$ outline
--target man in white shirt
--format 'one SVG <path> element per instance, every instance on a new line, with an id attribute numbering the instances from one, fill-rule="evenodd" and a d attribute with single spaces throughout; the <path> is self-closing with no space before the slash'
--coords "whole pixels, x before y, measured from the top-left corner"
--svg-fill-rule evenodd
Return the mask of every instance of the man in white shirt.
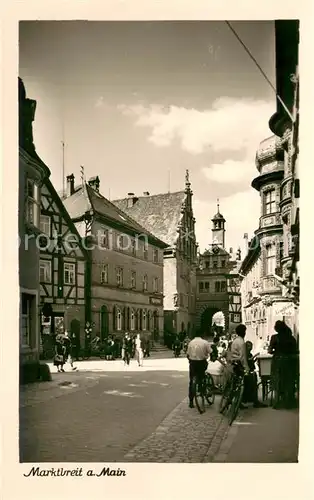
<path id="1" fill-rule="evenodd" d="M 249 372 L 249 368 L 247 359 L 247 355 L 245 343 L 244 339 L 246 332 L 246 325 L 241 324 L 236 327 L 236 331 L 237 337 L 233 341 L 231 345 L 230 354 L 230 362 L 232 363 L 236 362 L 240 362 L 242 366 L 245 371 Z"/>
<path id="2" fill-rule="evenodd" d="M 212 349 L 208 341 L 202 338 L 201 334 L 202 333 L 198 332 L 193 340 L 189 343 L 187 351 L 187 357 L 189 361 L 189 404 L 190 408 L 194 407 L 193 401 L 194 397 L 193 392 L 193 377 L 195 376 L 199 379 L 203 378 L 207 369 L 208 365 L 207 359 L 209 358 Z"/>

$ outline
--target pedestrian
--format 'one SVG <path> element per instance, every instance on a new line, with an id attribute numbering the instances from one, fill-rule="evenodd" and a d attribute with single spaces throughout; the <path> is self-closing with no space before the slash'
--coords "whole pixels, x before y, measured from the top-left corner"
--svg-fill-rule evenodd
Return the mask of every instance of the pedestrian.
<path id="1" fill-rule="evenodd" d="M 253 403 L 254 408 L 262 408 L 268 406 L 258 401 L 258 385 L 255 362 L 256 364 L 256 356 L 253 356 L 252 353 L 253 345 L 251 341 L 246 341 L 245 344 L 249 371 L 244 379 L 244 385 L 243 400 L 242 398 L 243 403 Z"/>
<path id="2" fill-rule="evenodd" d="M 72 370 L 76 370 L 78 368 L 73 366 L 73 354 L 72 350 L 73 348 L 71 340 L 68 334 L 67 330 L 66 329 L 64 336 L 64 341 L 63 339 L 64 345 L 64 359 L 65 363 L 68 362 L 69 362 L 70 366 L 71 366 Z"/>
<path id="3" fill-rule="evenodd" d="M 56 336 L 55 345 L 55 353 L 53 363 L 54 361 L 54 366 L 56 366 L 59 373 L 64 372 L 64 368 L 63 368 L 65 361 L 64 357 L 65 351 L 63 339 L 64 335 L 58 335 Z"/>
<path id="4" fill-rule="evenodd" d="M 192 408 L 194 407 L 193 399 L 194 401 L 193 386 L 193 382 L 195 376 L 198 382 L 204 378 L 208 365 L 208 359 L 212 350 L 211 346 L 208 341 L 202 338 L 202 333 L 198 331 L 194 339 L 189 343 L 187 353 L 187 357 L 189 361 L 189 407 Z"/>
<path id="5" fill-rule="evenodd" d="M 122 358 L 123 360 L 125 365 L 129 365 L 130 363 L 130 359 L 132 352 L 132 340 L 127 332 L 126 332 L 123 340 L 122 353 L 123 351 Z"/>
<path id="6" fill-rule="evenodd" d="M 271 336 L 268 352 L 273 355 L 271 367 L 271 383 L 274 394 L 273 407 L 276 409 L 283 408 L 288 409 L 296 406 L 296 389 L 298 381 L 298 352 L 296 339 L 294 338 L 291 330 L 284 321 L 277 321 L 274 328 L 277 333 Z"/>
<path id="7" fill-rule="evenodd" d="M 76 334 L 73 332 L 71 336 L 72 348 L 72 352 L 75 359 L 77 361 L 79 360 L 80 348 L 80 338 L 78 334 Z"/>
<path id="8" fill-rule="evenodd" d="M 136 352 L 138 365 L 139 367 L 143 366 L 143 349 L 140 347 L 139 347 Z"/>

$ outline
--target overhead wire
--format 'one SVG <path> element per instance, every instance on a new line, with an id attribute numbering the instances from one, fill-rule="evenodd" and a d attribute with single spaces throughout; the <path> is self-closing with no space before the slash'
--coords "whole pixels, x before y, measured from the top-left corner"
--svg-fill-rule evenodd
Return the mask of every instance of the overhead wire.
<path id="1" fill-rule="evenodd" d="M 294 123 L 294 119 L 288 108 L 277 92 L 276 88 L 274 86 L 266 74 L 257 61 L 253 55 L 232 26 L 230 22 L 226 21 L 225 22 L 234 35 L 247 53 L 265 79 L 271 87 L 275 94 L 278 100 L 281 104 L 285 110 L 289 117 L 292 122 L 293 123 Z"/>

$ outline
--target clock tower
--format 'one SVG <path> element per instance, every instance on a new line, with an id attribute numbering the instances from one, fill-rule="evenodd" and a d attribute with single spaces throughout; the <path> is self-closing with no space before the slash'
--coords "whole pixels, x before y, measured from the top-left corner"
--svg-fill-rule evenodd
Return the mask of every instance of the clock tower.
<path id="1" fill-rule="evenodd" d="M 220 214 L 219 207 L 219 200 L 217 200 L 217 211 L 216 215 L 212 218 L 212 244 L 213 246 L 217 246 L 223 249 L 225 248 L 225 223 L 226 221 L 221 213 Z"/>

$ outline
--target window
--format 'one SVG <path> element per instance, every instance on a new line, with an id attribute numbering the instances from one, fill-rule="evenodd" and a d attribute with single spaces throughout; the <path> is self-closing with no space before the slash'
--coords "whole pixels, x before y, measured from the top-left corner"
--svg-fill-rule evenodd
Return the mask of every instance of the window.
<path id="1" fill-rule="evenodd" d="M 276 247 L 273 243 L 273 245 L 270 245 L 266 246 L 266 275 L 270 275 L 275 274 L 276 264 Z"/>
<path id="2" fill-rule="evenodd" d="M 204 289 L 204 284 L 205 283 L 201 282 L 199 284 L 199 292 L 202 293 Z"/>
<path id="3" fill-rule="evenodd" d="M 234 295 L 233 298 L 233 303 L 236 304 L 240 304 L 241 300 L 239 295 Z"/>
<path id="4" fill-rule="evenodd" d="M 108 283 L 108 264 L 104 264 L 101 271 L 101 283 L 104 284 Z"/>
<path id="5" fill-rule="evenodd" d="M 220 283 L 221 282 L 217 281 L 215 283 L 215 291 L 216 293 L 220 292 Z"/>
<path id="6" fill-rule="evenodd" d="M 213 261 L 213 268 L 216 269 L 217 269 L 218 265 L 218 261 L 214 260 L 216 261 Z"/>
<path id="7" fill-rule="evenodd" d="M 209 261 L 205 261 L 205 268 L 207 268 L 208 270 L 209 266 Z"/>
<path id="8" fill-rule="evenodd" d="M 50 238 L 51 234 L 51 218 L 48 216 L 44 215 L 40 215 L 40 229 L 42 233 L 49 236 Z"/>
<path id="9" fill-rule="evenodd" d="M 116 272 L 117 287 L 118 286 L 122 286 L 123 284 L 123 268 L 119 267 L 117 267 Z"/>
<path id="10" fill-rule="evenodd" d="M 271 189 L 273 190 L 266 191 L 264 194 L 265 204 L 265 214 L 270 214 L 276 212 L 276 204 L 275 189 Z"/>
<path id="11" fill-rule="evenodd" d="M 109 248 L 109 230 L 107 229 L 105 229 L 103 234 L 102 237 L 102 244 L 103 248 Z"/>
<path id="12" fill-rule="evenodd" d="M 233 322 L 235 323 L 239 323 L 241 320 L 241 315 L 239 313 L 235 313 L 233 316 Z"/>
<path id="13" fill-rule="evenodd" d="M 136 255 L 136 240 L 134 239 L 133 238 L 131 244 L 132 250 L 132 254 L 135 255 Z"/>
<path id="14" fill-rule="evenodd" d="M 131 288 L 136 288 L 136 273 L 137 272 L 133 271 L 131 273 Z"/>
<path id="15" fill-rule="evenodd" d="M 142 330 L 145 331 L 146 331 L 147 327 L 147 315 L 146 310 L 143 310 L 142 313 Z"/>
<path id="16" fill-rule="evenodd" d="M 134 331 L 135 329 L 135 314 L 133 309 L 131 310 L 130 321 L 130 327 L 131 331 Z"/>
<path id="17" fill-rule="evenodd" d="M 122 314 L 120 309 L 118 307 L 116 310 L 116 329 L 117 331 L 121 331 L 122 327 Z"/>
<path id="18" fill-rule="evenodd" d="M 147 291 L 148 285 L 148 279 L 147 275 L 144 275 L 143 280 L 143 291 Z"/>
<path id="19" fill-rule="evenodd" d="M 32 316 L 31 318 L 32 307 L 34 299 L 33 295 L 26 294 L 22 294 L 21 301 L 21 341 L 22 347 L 31 347 L 31 332 Z"/>
<path id="20" fill-rule="evenodd" d="M 75 264 L 73 263 L 64 263 L 64 284 L 70 285 L 75 284 Z"/>
<path id="21" fill-rule="evenodd" d="M 117 238 L 117 248 L 120 250 L 126 250 L 128 246 L 127 237 L 126 239 L 125 235 L 119 235 Z"/>
<path id="22" fill-rule="evenodd" d="M 226 264 L 226 262 L 227 261 L 223 260 L 221 262 L 221 267 L 223 267 L 224 268 Z"/>
<path id="23" fill-rule="evenodd" d="M 220 286 L 221 290 L 221 292 L 225 292 L 227 287 L 226 286 L 226 282 L 224 281 L 222 281 Z"/>
<path id="24" fill-rule="evenodd" d="M 144 243 L 144 259 L 147 260 L 148 258 L 148 245 L 146 241 Z"/>
<path id="25" fill-rule="evenodd" d="M 37 227 L 39 227 L 40 208 L 39 193 L 39 189 L 35 182 L 31 179 L 27 179 L 27 187 L 26 210 L 26 217 L 27 221 Z"/>
<path id="26" fill-rule="evenodd" d="M 40 260 L 39 273 L 39 278 L 41 283 L 51 283 L 51 261 L 45 260 Z"/>
<path id="27" fill-rule="evenodd" d="M 205 292 L 209 292 L 209 287 L 210 289 L 209 285 L 209 282 L 205 282 Z"/>
<path id="28" fill-rule="evenodd" d="M 153 279 L 153 291 L 154 293 L 158 293 L 158 278 L 156 277 L 154 278 Z"/>
<path id="29" fill-rule="evenodd" d="M 153 256 L 153 261 L 156 263 L 158 263 L 159 259 L 159 256 L 158 249 L 154 249 Z"/>

